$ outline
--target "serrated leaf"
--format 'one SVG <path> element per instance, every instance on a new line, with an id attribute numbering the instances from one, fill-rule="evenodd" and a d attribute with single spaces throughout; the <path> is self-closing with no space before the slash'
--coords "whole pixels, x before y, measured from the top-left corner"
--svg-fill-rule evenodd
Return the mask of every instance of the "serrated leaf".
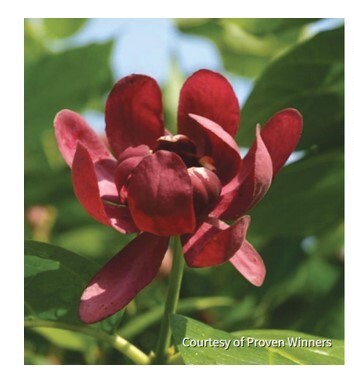
<path id="1" fill-rule="evenodd" d="M 331 340 L 294 331 L 280 330 L 251 330 L 229 333 L 212 328 L 202 323 L 189 318 L 174 314 L 170 319 L 173 336 L 174 340 L 183 359 L 186 364 L 223 365 L 253 365 L 257 364 L 266 365 L 292 365 L 323 364 L 339 365 L 344 364 L 344 346 L 343 341 Z M 210 343 L 203 343 L 209 346 L 197 347 L 185 346 L 191 344 L 191 340 L 200 341 L 218 341 L 219 347 L 212 347 Z M 310 344 L 316 343 L 318 347 L 292 347 L 291 342 L 299 344 L 300 342 Z M 225 341 L 224 346 L 220 346 L 220 341 Z M 267 342 L 274 345 L 267 346 Z M 312 340 L 320 342 L 308 342 Z M 227 341 L 230 341 L 227 349 Z M 279 347 L 274 347 L 276 343 Z"/>

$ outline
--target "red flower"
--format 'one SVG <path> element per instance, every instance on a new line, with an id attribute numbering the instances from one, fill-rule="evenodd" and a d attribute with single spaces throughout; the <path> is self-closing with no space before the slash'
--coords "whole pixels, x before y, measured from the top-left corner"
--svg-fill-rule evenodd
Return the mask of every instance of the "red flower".
<path id="1" fill-rule="evenodd" d="M 254 285 L 259 286 L 263 283 L 265 272 L 263 261 L 253 247 L 245 238 L 250 219 L 245 213 L 265 195 L 273 179 L 296 146 L 302 130 L 302 117 L 295 109 L 286 109 L 273 116 L 262 129 L 256 127 L 256 139 L 245 158 L 241 159 L 238 148 L 233 138 L 237 131 L 239 120 L 239 105 L 231 86 L 223 76 L 207 70 L 200 70 L 187 79 L 181 91 L 178 112 L 178 135 L 172 137 L 163 125 L 161 92 L 155 80 L 143 75 L 131 75 L 118 81 L 108 97 L 105 114 L 107 135 L 114 157 L 81 116 L 69 110 L 63 110 L 55 118 L 54 127 L 60 151 L 71 169 L 76 196 L 89 214 L 98 221 L 123 233 L 142 232 L 104 266 L 89 283 L 82 296 L 79 311 L 80 319 L 89 324 L 108 317 L 128 304 L 140 290 L 150 283 L 157 274 L 168 246 L 169 236 L 181 235 L 186 262 L 193 267 L 214 266 L 228 261 Z M 236 220 L 231 226 L 220 220 Z"/>

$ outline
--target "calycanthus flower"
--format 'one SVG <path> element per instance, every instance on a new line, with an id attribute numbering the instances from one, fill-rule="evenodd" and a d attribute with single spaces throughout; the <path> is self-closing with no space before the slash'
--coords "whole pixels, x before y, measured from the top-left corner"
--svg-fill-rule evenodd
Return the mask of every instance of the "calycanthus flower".
<path id="1" fill-rule="evenodd" d="M 234 137 L 239 125 L 239 103 L 229 82 L 220 74 L 207 70 L 199 70 L 186 80 L 180 94 L 178 113 L 178 135 L 172 136 L 163 126 L 161 92 L 155 80 L 145 75 L 131 75 L 118 81 L 109 95 L 105 108 L 106 133 L 112 153 L 78 113 L 65 109 L 57 114 L 54 124 L 57 141 L 64 159 L 71 168 L 75 194 L 85 209 L 94 219 L 123 233 L 139 233 L 137 237 L 107 263 L 89 282 L 82 296 L 79 308 L 80 319 L 87 324 L 100 321 L 126 306 L 156 276 L 167 249 L 170 236 L 180 235 L 187 264 L 192 267 L 207 267 L 229 262 L 252 284 L 260 286 L 265 278 L 265 266 L 260 256 L 245 237 L 251 219 L 246 214 L 267 192 L 274 178 L 296 146 L 302 130 L 302 116 L 295 109 L 285 109 L 273 116 L 262 129 L 257 125 L 255 141 L 246 155 L 242 160 Z M 235 221 L 230 226 L 224 221 Z"/>

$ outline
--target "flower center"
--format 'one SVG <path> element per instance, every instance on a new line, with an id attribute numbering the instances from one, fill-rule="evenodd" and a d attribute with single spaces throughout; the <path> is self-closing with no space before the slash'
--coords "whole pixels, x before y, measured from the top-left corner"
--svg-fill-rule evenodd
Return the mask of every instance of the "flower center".
<path id="1" fill-rule="evenodd" d="M 176 154 L 181 158 L 188 168 L 195 167 L 204 167 L 216 173 L 215 163 L 212 157 L 208 156 L 197 156 L 197 149 L 195 143 L 191 139 L 184 135 L 179 134 L 174 136 L 166 136 L 160 137 L 157 141 L 157 146 L 154 151 L 155 152 L 159 150 L 164 150 L 172 152 Z"/>

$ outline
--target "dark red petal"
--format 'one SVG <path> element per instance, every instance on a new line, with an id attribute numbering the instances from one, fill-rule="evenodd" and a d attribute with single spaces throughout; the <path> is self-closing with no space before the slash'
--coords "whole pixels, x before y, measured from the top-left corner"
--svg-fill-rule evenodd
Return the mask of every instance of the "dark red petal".
<path id="1" fill-rule="evenodd" d="M 156 146 L 156 141 L 160 136 L 164 135 L 164 128 L 162 114 L 162 105 L 161 92 L 159 87 L 155 80 L 145 75 L 130 75 L 118 81 L 113 88 L 107 100 L 105 113 L 106 125 L 106 131 L 109 142 L 117 157 L 129 146 L 136 146 L 145 144 L 153 148 Z"/>
<path id="2" fill-rule="evenodd" d="M 116 187 L 114 183 L 114 175 L 116 164 L 116 160 L 108 159 L 99 161 L 94 164 L 86 148 L 78 142 L 77 148 L 72 167 L 72 176 L 75 194 L 82 205 L 89 214 L 98 221 L 106 225 L 110 226 L 123 233 L 131 233 L 137 231 L 137 229 L 133 222 L 127 207 L 123 206 L 116 206 L 111 204 L 112 201 L 118 201 L 118 196 Z"/>
<path id="3" fill-rule="evenodd" d="M 189 116 L 196 121 L 196 128 L 199 128 L 202 132 L 204 136 L 202 154 L 208 156 L 212 157 L 215 163 L 216 171 L 219 178 L 223 185 L 224 185 L 228 182 L 235 176 L 239 169 L 241 160 L 237 144 L 234 140 L 221 126 L 206 118 L 195 114 L 190 114 Z M 200 146 L 201 140 L 195 143 Z"/>
<path id="4" fill-rule="evenodd" d="M 92 323 L 97 322 L 106 318 L 123 308 L 146 286 L 155 278 L 168 247 L 168 238 L 164 237 L 159 237 L 146 233 L 142 233 L 109 261 L 92 279 L 87 286 L 82 295 L 79 310 L 79 316 L 82 321 L 86 323 Z"/>
<path id="5" fill-rule="evenodd" d="M 119 157 L 115 174 L 115 180 L 116 186 L 120 195 L 121 200 L 124 202 L 126 199 L 122 193 L 121 194 L 122 189 L 126 190 L 125 186 L 126 186 L 131 173 L 144 157 L 150 154 L 150 148 L 146 145 L 139 145 L 141 146 L 127 148 Z"/>
<path id="6" fill-rule="evenodd" d="M 80 143 L 85 146 L 94 162 L 98 160 L 112 158 L 111 154 L 103 142 L 90 127 L 84 119 L 78 114 L 69 110 L 61 110 L 56 116 L 54 122 L 55 134 L 60 152 L 67 164 L 71 167 L 76 150 L 77 143 Z"/>
<path id="7" fill-rule="evenodd" d="M 206 168 L 202 167 L 194 167 L 187 169 L 190 176 L 193 189 L 193 200 L 194 208 L 197 220 L 200 221 L 204 220 L 213 209 L 219 200 L 219 196 L 221 191 L 221 184 L 217 176 L 213 172 Z"/>
<path id="8" fill-rule="evenodd" d="M 240 113 L 238 101 L 232 87 L 225 77 L 215 72 L 203 69 L 196 72 L 187 79 L 182 88 L 180 95 L 178 111 L 178 129 L 180 133 L 189 136 L 195 141 L 199 141 L 201 136 L 201 132 L 196 126 L 194 120 L 190 119 L 189 114 L 197 114 L 212 120 L 223 128 L 229 135 L 234 136 L 237 130 L 239 121 Z"/>
<path id="9" fill-rule="evenodd" d="M 277 113 L 269 120 L 261 131 L 262 138 L 272 159 L 273 165 L 273 177 L 275 176 L 285 163 L 290 155 L 294 150 L 298 142 L 302 132 L 302 122 L 303 124 L 302 116 L 296 109 L 286 109 Z"/>
<path id="10" fill-rule="evenodd" d="M 143 157 L 149 154 L 150 153 L 150 149 L 149 148 L 147 145 L 138 145 L 140 146 L 133 147 L 129 147 L 121 153 L 118 159 L 118 164 L 123 162 L 125 160 L 131 158 L 140 156 Z"/>
<path id="11" fill-rule="evenodd" d="M 266 269 L 264 263 L 262 259 L 255 249 L 248 241 L 244 241 L 241 247 L 236 253 L 230 260 L 230 263 L 251 283 L 256 286 L 261 286 L 265 278 L 266 273 Z"/>
<path id="12" fill-rule="evenodd" d="M 221 200 L 213 212 L 213 216 L 228 220 L 232 220 L 236 219 L 256 204 L 267 192 L 271 184 L 272 178 L 272 160 L 262 139 L 258 126 L 256 129 L 256 139 L 253 145 L 243 160 L 240 173 L 232 182 L 223 189 L 221 196 Z"/>
<path id="13" fill-rule="evenodd" d="M 193 192 L 190 178 L 186 167 L 181 158 L 174 153 L 163 151 L 157 151 L 157 152 L 144 158 L 138 166 L 133 171 L 127 187 L 128 193 L 128 204 L 134 221 L 140 230 L 163 236 L 176 235 L 193 232 L 195 228 L 195 218 L 193 204 Z"/>
<path id="14" fill-rule="evenodd" d="M 239 250 L 245 239 L 246 234 L 250 221 L 250 216 L 244 216 L 230 226 L 217 220 L 215 220 L 203 223 L 196 232 L 191 236 L 183 236 L 182 240 L 183 244 L 183 249 L 185 253 L 185 258 L 189 266 L 194 267 L 206 267 L 218 265 L 227 261 Z"/>

